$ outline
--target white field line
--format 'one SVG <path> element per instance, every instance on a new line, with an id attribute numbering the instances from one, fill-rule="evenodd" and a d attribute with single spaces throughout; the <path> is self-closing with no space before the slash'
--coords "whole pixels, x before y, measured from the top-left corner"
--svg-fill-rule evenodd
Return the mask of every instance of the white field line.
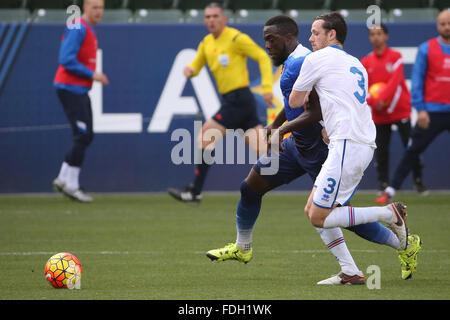
<path id="1" fill-rule="evenodd" d="M 77 251 L 76 254 L 108 255 L 140 255 L 138 254 L 146 255 L 163 254 L 167 251 L 162 250 L 160 251 Z M 34 252 L 0 252 L 0 256 L 19 256 L 42 255 L 52 255 L 58 252 L 36 251 Z M 331 251 L 324 249 L 320 249 L 318 250 L 288 250 L 284 251 L 280 250 L 271 250 L 270 253 L 279 253 L 302 254 L 328 253 Z M 370 253 L 378 253 L 386 250 L 376 250 L 354 249 L 355 250 L 350 250 L 351 252 Z M 449 253 L 450 250 L 428 250 L 424 249 L 421 253 Z M 204 251 L 195 251 L 194 254 L 204 254 Z"/>
<path id="2" fill-rule="evenodd" d="M 89 192 L 92 194 L 102 196 L 137 196 L 141 195 L 145 196 L 152 195 L 167 195 L 167 191 L 160 191 L 156 192 Z M 61 195 L 55 192 L 29 193 L 24 193 L 0 193 L 0 199 L 3 197 L 51 197 Z M 309 195 L 310 190 L 273 190 L 266 195 Z M 202 194 L 207 195 L 238 195 L 241 193 L 238 191 L 206 191 Z M 435 195 L 446 195 L 450 194 L 450 189 L 435 189 L 430 190 L 430 194 Z M 373 194 L 379 192 L 379 190 L 374 190 L 369 189 L 367 190 L 358 190 L 358 194 Z M 411 189 L 411 190 L 406 189 L 399 191 L 399 195 L 404 194 L 417 194 L 417 192 Z"/>

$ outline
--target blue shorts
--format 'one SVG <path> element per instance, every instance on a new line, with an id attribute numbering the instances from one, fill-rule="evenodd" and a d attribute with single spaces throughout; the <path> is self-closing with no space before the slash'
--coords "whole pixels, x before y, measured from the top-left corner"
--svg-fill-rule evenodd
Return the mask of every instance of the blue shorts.
<path id="1" fill-rule="evenodd" d="M 258 125 L 262 124 L 262 123 L 258 116 L 256 101 L 255 97 L 248 87 L 236 89 L 221 96 L 221 106 L 218 112 L 213 117 L 213 119 L 228 129 L 242 129 L 245 131 Z"/>
<path id="2" fill-rule="evenodd" d="M 315 147 L 307 151 L 299 151 L 295 143 L 293 136 L 292 135 L 282 141 L 282 146 L 285 150 L 277 156 L 279 162 L 277 172 L 272 175 L 261 174 L 261 169 L 264 168 L 270 167 L 272 163 L 268 160 L 273 156 L 269 154 L 269 157 L 265 155 L 262 156 L 253 167 L 256 172 L 272 186 L 274 187 L 289 183 L 299 177 L 307 173 L 314 182 L 319 173 L 328 155 L 328 146 L 320 139 Z"/>

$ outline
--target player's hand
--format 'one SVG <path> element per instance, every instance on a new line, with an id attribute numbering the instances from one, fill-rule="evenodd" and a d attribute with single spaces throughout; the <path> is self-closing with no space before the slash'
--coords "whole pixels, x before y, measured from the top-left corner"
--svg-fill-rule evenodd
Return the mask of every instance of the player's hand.
<path id="1" fill-rule="evenodd" d="M 98 72 L 94 72 L 93 76 L 92 77 L 93 80 L 101 82 L 104 85 L 109 85 L 109 80 L 105 74 Z"/>
<path id="2" fill-rule="evenodd" d="M 264 127 L 265 136 L 264 137 L 267 142 L 270 140 L 270 137 L 272 130 L 276 129 L 273 127 L 273 123 L 270 124 Z"/>
<path id="3" fill-rule="evenodd" d="M 192 68 L 188 66 L 186 66 L 183 70 L 183 72 L 184 76 L 188 78 L 192 76 L 194 74 L 195 70 Z"/>
<path id="4" fill-rule="evenodd" d="M 330 141 L 325 128 L 322 128 L 321 132 L 323 141 L 328 145 L 330 142 Z"/>
<path id="5" fill-rule="evenodd" d="M 307 108 L 307 104 L 309 101 L 309 96 L 311 92 L 312 91 L 308 91 L 306 95 L 305 94 L 304 103 L 305 108 Z"/>
<path id="6" fill-rule="evenodd" d="M 385 109 L 387 107 L 388 107 L 389 104 L 384 102 L 380 100 L 377 104 L 375 108 L 376 111 L 379 111 Z"/>
<path id="7" fill-rule="evenodd" d="M 264 138 L 267 144 L 266 152 L 268 156 L 269 155 L 270 143 L 270 139 L 272 132 L 272 130 L 274 130 L 277 128 L 274 128 L 273 123 L 270 124 L 264 127 Z"/>
<path id="8" fill-rule="evenodd" d="M 417 125 L 422 129 L 425 130 L 429 128 L 430 122 L 430 118 L 428 112 L 425 110 L 423 110 L 418 113 Z"/>
<path id="9" fill-rule="evenodd" d="M 269 108 L 274 108 L 274 107 L 272 103 L 273 98 L 273 94 L 271 93 L 265 93 L 264 95 L 263 93 L 263 98 L 265 102 Z"/>
<path id="10" fill-rule="evenodd" d="M 272 132 L 268 141 L 267 152 L 268 156 L 269 155 L 269 151 L 272 149 L 272 145 L 274 147 L 274 151 L 277 151 L 284 152 L 284 149 L 281 144 L 284 136 L 285 134 L 281 126 L 280 128 L 274 129 L 270 132 Z"/>

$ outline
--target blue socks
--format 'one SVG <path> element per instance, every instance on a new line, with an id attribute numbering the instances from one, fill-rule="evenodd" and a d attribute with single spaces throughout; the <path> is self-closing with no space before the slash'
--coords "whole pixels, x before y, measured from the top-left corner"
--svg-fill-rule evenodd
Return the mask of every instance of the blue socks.
<path id="1" fill-rule="evenodd" d="M 236 243 L 241 250 L 250 250 L 251 246 L 253 229 L 260 212 L 262 200 L 262 195 L 257 193 L 250 189 L 245 181 L 242 181 L 240 188 L 241 194 L 241 198 L 238 204 L 236 216 L 237 230 L 237 238 Z"/>
<path id="2" fill-rule="evenodd" d="M 400 246 L 398 239 L 392 231 L 384 226 L 378 222 L 371 222 L 373 223 L 361 224 L 345 228 L 355 233 L 359 236 L 367 240 L 375 243 L 387 245 L 399 250 Z"/>

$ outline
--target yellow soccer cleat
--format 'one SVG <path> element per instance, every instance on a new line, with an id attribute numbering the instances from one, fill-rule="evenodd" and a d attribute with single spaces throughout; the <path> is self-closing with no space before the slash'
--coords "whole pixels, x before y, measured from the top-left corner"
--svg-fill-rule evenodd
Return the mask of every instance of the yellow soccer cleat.
<path id="1" fill-rule="evenodd" d="M 236 260 L 240 262 L 247 263 L 252 259 L 252 249 L 246 251 L 242 251 L 235 243 L 231 243 L 226 246 L 222 248 L 210 250 L 205 255 L 213 261 L 217 261 L 219 262 L 229 260 Z"/>
<path id="2" fill-rule="evenodd" d="M 403 280 L 406 280 L 412 278 L 412 274 L 416 271 L 417 263 L 418 265 L 417 258 L 417 253 L 421 250 L 421 246 L 422 242 L 419 236 L 414 234 L 408 236 L 408 240 L 409 244 L 406 250 L 398 250 L 398 257 L 401 263 L 401 276 Z"/>

